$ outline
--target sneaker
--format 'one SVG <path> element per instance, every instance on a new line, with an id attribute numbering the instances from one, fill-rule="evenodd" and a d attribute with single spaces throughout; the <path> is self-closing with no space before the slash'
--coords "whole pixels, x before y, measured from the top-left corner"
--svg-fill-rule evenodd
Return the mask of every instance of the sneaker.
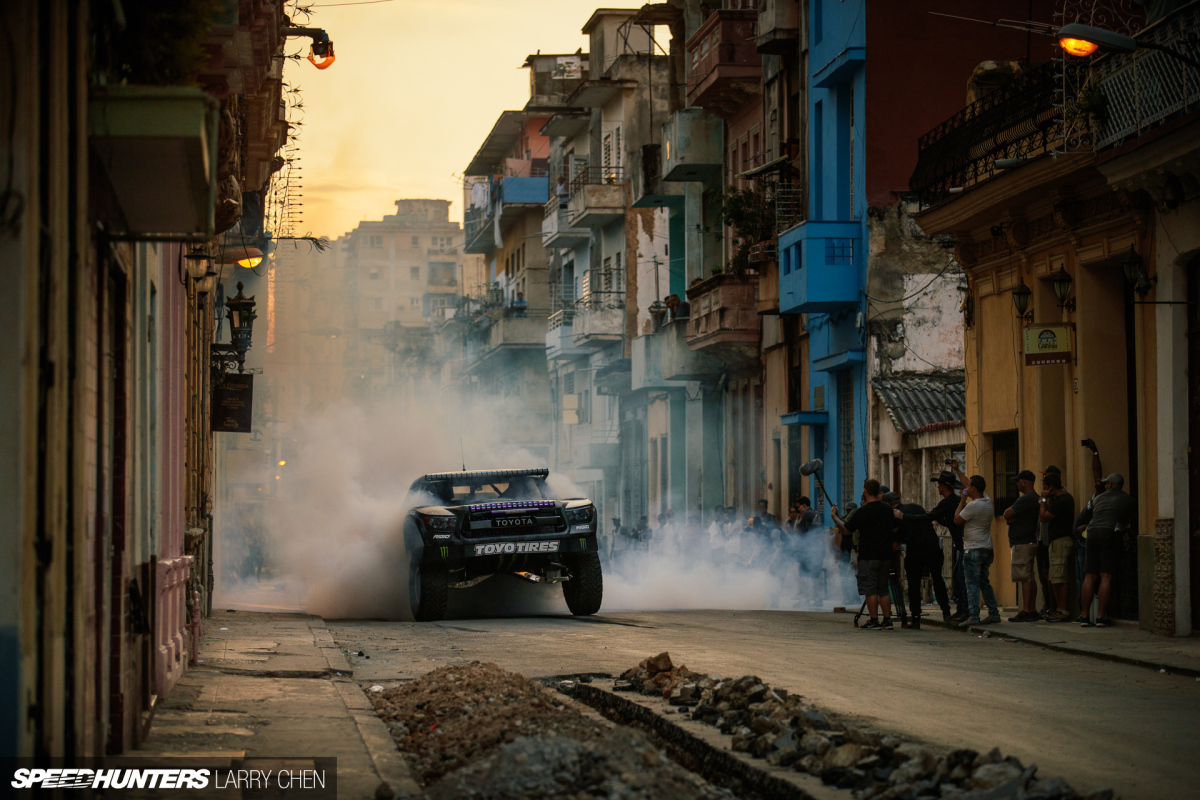
<path id="1" fill-rule="evenodd" d="M 890 631 L 894 630 L 892 619 L 889 617 L 885 617 L 882 622 L 880 628 L 883 630 Z"/>
<path id="2" fill-rule="evenodd" d="M 1070 617 L 1069 612 L 1062 610 L 1053 615 L 1046 620 L 1049 622 L 1070 622 Z"/>
<path id="3" fill-rule="evenodd" d="M 1109 618 L 1105 617 L 1098 617 L 1095 623 L 1095 627 L 1100 628 L 1112 627 L 1112 622 Z"/>
<path id="4" fill-rule="evenodd" d="M 969 618 L 958 623 L 958 627 L 964 629 L 970 628 L 972 626 L 980 624 L 980 620 L 977 618 Z"/>
<path id="5" fill-rule="evenodd" d="M 877 619 L 870 619 L 867 623 L 863 624 L 860 629 L 865 630 L 879 630 L 883 628 Z M 890 627 L 890 621 L 889 624 Z"/>
<path id="6" fill-rule="evenodd" d="M 1027 622 L 1039 620 L 1041 618 L 1036 612 L 1030 612 L 1020 611 L 1015 616 L 1007 618 L 1009 622 Z"/>
<path id="7" fill-rule="evenodd" d="M 944 623 L 949 623 L 954 621 L 954 617 L 950 613 L 948 610 L 947 611 L 943 611 L 942 616 Z"/>
<path id="8" fill-rule="evenodd" d="M 979 624 L 998 624 L 1002 622 L 1002 618 L 998 615 L 991 615 L 981 620 Z"/>
<path id="9" fill-rule="evenodd" d="M 970 615 L 968 611 L 963 610 L 957 612 L 950 617 L 950 621 L 956 623 L 960 623 L 970 618 Z"/>
<path id="10" fill-rule="evenodd" d="M 1085 616 L 1080 616 L 1077 620 L 1081 627 L 1093 627 L 1093 623 Z"/>

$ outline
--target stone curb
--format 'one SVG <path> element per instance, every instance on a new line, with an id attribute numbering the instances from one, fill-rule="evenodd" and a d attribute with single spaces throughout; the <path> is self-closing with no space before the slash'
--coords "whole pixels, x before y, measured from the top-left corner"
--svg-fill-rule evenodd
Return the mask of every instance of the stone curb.
<path id="1" fill-rule="evenodd" d="M 1109 653 L 1093 651 L 1056 643 L 1048 643 L 1013 632 L 1013 628 L 1002 623 L 998 625 L 973 625 L 965 629 L 959 628 L 953 623 L 947 623 L 939 619 L 932 619 L 930 615 L 922 615 L 921 626 L 934 625 L 949 630 L 960 630 L 967 633 L 980 634 L 987 633 L 1001 636 L 1056 652 L 1089 657 L 1100 660 L 1159 671 L 1165 670 L 1167 673 L 1196 678 L 1200 678 L 1200 669 L 1176 666 Z M 1055 623 L 1059 624 L 1074 624 L 1072 623 Z"/>
<path id="2" fill-rule="evenodd" d="M 414 798 L 422 795 L 422 790 L 413 778 L 409 766 L 397 748 L 389 730 L 375 712 L 373 706 L 358 683 L 353 680 L 351 667 L 345 655 L 335 643 L 322 618 L 314 617 L 309 621 L 316 646 L 320 649 L 330 667 L 328 675 L 355 724 L 377 772 L 382 780 L 391 790 L 394 798 Z"/>

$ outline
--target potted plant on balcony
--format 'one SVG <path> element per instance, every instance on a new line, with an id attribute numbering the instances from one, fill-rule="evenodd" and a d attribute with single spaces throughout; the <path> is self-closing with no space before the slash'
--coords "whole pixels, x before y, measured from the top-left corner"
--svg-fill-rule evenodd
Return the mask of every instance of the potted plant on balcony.
<path id="1" fill-rule="evenodd" d="M 772 238 L 775 213 L 773 200 L 757 186 L 751 189 L 740 190 L 733 187 L 726 187 L 721 200 L 721 219 L 723 224 L 734 230 L 735 249 L 728 266 L 728 273 L 741 278 L 749 268 L 752 248 L 759 243 Z"/>

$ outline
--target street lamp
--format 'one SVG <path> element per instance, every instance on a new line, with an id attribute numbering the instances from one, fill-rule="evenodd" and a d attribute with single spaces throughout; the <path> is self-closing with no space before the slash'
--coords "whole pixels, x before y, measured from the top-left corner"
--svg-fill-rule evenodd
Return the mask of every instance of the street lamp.
<path id="1" fill-rule="evenodd" d="M 253 268 L 259 265 L 263 261 L 264 257 L 263 251 L 256 247 L 243 247 L 223 251 L 220 258 L 220 262 L 224 264 L 230 264 L 235 263 L 240 266 L 247 268 Z"/>
<path id="2" fill-rule="evenodd" d="M 1143 298 L 1148 294 L 1152 287 L 1152 282 L 1147 273 L 1142 259 L 1132 246 L 1122 261 L 1123 269 L 1126 281 L 1139 296 Z"/>
<path id="3" fill-rule="evenodd" d="M 1079 23 L 1071 23 L 1060 28 L 1056 34 L 1060 47 L 1071 56 L 1085 57 L 1091 55 L 1101 48 L 1120 53 L 1133 53 L 1140 49 L 1156 50 L 1167 54 L 1195 68 L 1200 69 L 1200 62 L 1190 57 L 1155 42 L 1143 41 L 1105 29 Z"/>
<path id="4" fill-rule="evenodd" d="M 1076 303 L 1075 298 L 1070 297 L 1073 280 L 1072 276 L 1062 267 L 1049 275 L 1050 280 L 1055 294 L 1059 301 L 1058 307 L 1072 311 L 1076 311 Z"/>
<path id="5" fill-rule="evenodd" d="M 236 367 L 239 373 L 244 372 L 244 363 L 246 352 L 250 349 L 253 323 L 256 317 L 254 296 L 245 297 L 243 293 L 243 283 L 237 283 L 238 295 L 226 301 L 227 317 L 230 323 L 231 334 L 229 344 L 212 344 L 211 349 L 211 364 L 214 385 L 222 382 L 224 375 Z"/>
<path id="6" fill-rule="evenodd" d="M 1033 312 L 1028 309 L 1032 291 L 1024 282 L 1022 277 L 1018 286 L 1013 288 L 1012 292 L 1014 305 L 1017 311 L 1017 316 L 1022 319 L 1027 323 L 1032 323 L 1033 319 Z"/>
<path id="7" fill-rule="evenodd" d="M 208 271 L 211 260 L 211 255 L 205 250 L 201 248 L 195 248 L 183 255 L 186 264 L 188 276 L 192 279 L 199 281 L 203 279 Z"/>

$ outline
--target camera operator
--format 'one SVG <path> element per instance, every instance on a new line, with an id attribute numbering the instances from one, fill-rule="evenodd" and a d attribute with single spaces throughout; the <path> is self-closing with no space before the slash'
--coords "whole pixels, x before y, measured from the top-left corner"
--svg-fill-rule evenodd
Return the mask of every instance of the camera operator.
<path id="1" fill-rule="evenodd" d="M 844 537 L 859 531 L 859 556 L 857 577 L 859 593 L 865 596 L 870 619 L 862 628 L 869 630 L 893 630 L 888 580 L 889 567 L 893 558 L 895 521 L 890 507 L 882 501 L 882 493 L 878 479 L 869 479 L 863 485 L 864 503 L 847 521 L 841 518 L 836 504 L 831 506 L 831 516 Z M 881 606 L 883 614 L 882 624 L 877 615 Z"/>

